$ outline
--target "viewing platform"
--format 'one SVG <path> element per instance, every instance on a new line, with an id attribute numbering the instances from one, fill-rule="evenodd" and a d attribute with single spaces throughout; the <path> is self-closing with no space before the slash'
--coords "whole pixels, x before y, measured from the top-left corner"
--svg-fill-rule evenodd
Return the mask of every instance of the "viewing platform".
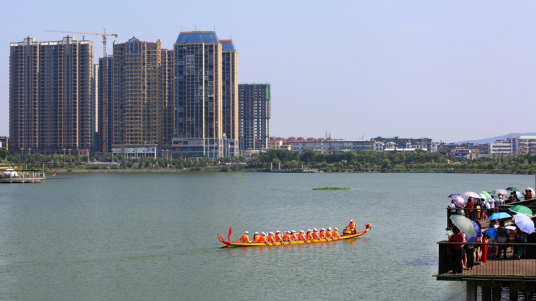
<path id="1" fill-rule="evenodd" d="M 472 269 L 463 269 L 461 274 L 454 271 L 454 263 L 452 245 L 459 244 L 446 241 L 438 242 L 439 249 L 438 268 L 436 279 L 442 281 L 466 281 L 466 300 L 471 301 L 476 300 L 479 292 L 482 300 L 502 300 L 501 296 L 508 295 L 510 300 L 519 300 L 523 295 L 523 300 L 532 300 L 536 294 L 536 232 L 527 235 L 527 243 L 516 243 L 512 241 L 504 243 L 491 242 L 487 243 L 475 242 L 466 242 L 465 245 L 473 245 L 477 253 L 487 245 L 488 250 L 486 264 L 474 265 Z M 510 207 L 517 205 L 527 206 L 536 213 L 536 199 L 522 201 L 501 205 L 497 208 L 491 209 L 479 209 L 473 208 L 471 213 L 469 208 L 447 208 L 447 230 L 450 230 L 453 226 L 450 216 L 455 214 L 464 215 L 470 217 L 481 225 L 482 231 L 490 226 L 489 218 L 493 213 L 502 212 L 508 212 Z M 500 246 L 506 247 L 506 259 L 498 259 L 496 255 Z M 514 225 L 511 218 L 501 219 L 507 225 Z M 519 259 L 514 259 L 514 251 L 523 253 Z M 531 219 L 536 221 L 536 216 L 532 215 Z"/>
<path id="2" fill-rule="evenodd" d="M 39 170 L 28 170 L 20 169 L 22 170 L 6 169 L 0 176 L 0 184 L 14 184 L 21 183 L 19 184 L 34 183 L 38 183 L 45 179 L 45 173 Z"/>

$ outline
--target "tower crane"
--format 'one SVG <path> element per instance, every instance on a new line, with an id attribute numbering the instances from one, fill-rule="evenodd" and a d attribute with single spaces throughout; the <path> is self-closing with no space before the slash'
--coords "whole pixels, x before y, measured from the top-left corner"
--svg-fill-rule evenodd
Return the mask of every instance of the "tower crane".
<path id="1" fill-rule="evenodd" d="M 119 34 L 107 33 L 105 28 L 103 28 L 103 33 L 85 32 L 66 31 L 54 30 L 44 30 L 47 32 L 52 32 L 67 33 L 80 34 L 97 35 L 101 35 L 103 39 L 103 58 L 106 58 L 107 56 L 106 50 L 107 36 L 113 36 L 117 39 L 118 35 Z"/>
<path id="2" fill-rule="evenodd" d="M 103 33 L 85 32 L 66 31 L 54 30 L 44 30 L 47 32 L 69 33 L 76 34 L 101 35 L 103 40 L 103 48 L 102 81 L 103 84 L 101 89 L 102 91 L 103 99 L 101 100 L 102 104 L 103 123 L 102 125 L 103 131 L 102 136 L 103 152 L 107 152 L 110 137 L 107 137 L 107 126 L 111 126 L 107 124 L 108 116 L 109 112 L 107 111 L 108 101 L 106 94 L 107 84 L 106 78 L 107 70 L 106 63 L 107 65 L 107 54 L 106 50 L 107 36 L 113 36 L 117 38 L 119 34 L 107 33 L 105 28 L 103 28 Z"/>

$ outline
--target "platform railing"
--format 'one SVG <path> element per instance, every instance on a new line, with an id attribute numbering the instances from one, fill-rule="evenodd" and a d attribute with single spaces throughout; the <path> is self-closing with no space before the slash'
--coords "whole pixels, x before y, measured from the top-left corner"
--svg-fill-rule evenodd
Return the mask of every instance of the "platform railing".
<path id="1" fill-rule="evenodd" d="M 462 274 L 457 274 L 454 270 L 454 253 L 452 250 L 452 245 L 458 245 L 461 243 L 456 243 L 445 241 L 438 242 L 439 248 L 438 275 L 480 276 L 513 276 L 536 277 L 536 243 L 515 243 L 511 242 L 505 243 L 465 243 L 465 254 L 474 250 L 481 253 L 484 245 L 488 245 L 488 250 L 486 264 L 475 265 L 470 269 L 464 269 Z M 506 247 L 506 259 L 502 259 L 503 253 L 500 260 L 496 256 L 500 245 Z M 514 259 L 514 250 L 517 254 L 521 254 L 520 259 Z M 469 249 L 466 245 L 473 245 L 474 249 Z"/>

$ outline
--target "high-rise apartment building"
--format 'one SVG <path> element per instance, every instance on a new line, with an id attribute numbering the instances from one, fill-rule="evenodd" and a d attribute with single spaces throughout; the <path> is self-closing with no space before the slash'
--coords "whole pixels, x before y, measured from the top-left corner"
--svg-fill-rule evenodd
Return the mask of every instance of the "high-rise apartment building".
<path id="1" fill-rule="evenodd" d="M 220 40 L 222 47 L 222 120 L 223 132 L 229 139 L 238 140 L 238 132 L 239 130 L 238 123 L 238 54 L 232 41 L 233 40 Z"/>
<path id="2" fill-rule="evenodd" d="M 97 94 L 98 96 L 96 102 L 98 120 L 97 121 L 96 147 L 96 151 L 104 153 L 110 152 L 113 140 L 113 62 L 113 56 L 107 56 L 109 57 L 99 59 L 97 78 Z"/>
<path id="3" fill-rule="evenodd" d="M 11 152 L 51 154 L 56 153 L 79 155 L 91 155 L 95 130 L 94 83 L 93 42 L 76 40 L 68 36 L 59 41 L 45 42 L 39 42 L 29 37 L 20 42 L 10 44 L 10 128 Z"/>
<path id="4" fill-rule="evenodd" d="M 270 84 L 239 84 L 239 130 L 240 150 L 257 150 L 269 148 L 269 120 L 271 117 L 271 88 Z"/>
<path id="5" fill-rule="evenodd" d="M 222 110 L 222 45 L 214 31 L 194 31 L 180 33 L 174 46 L 175 72 L 176 127 L 176 136 L 173 140 L 173 156 L 178 157 L 206 157 L 212 159 L 225 156 L 234 155 L 235 148 L 230 147 L 229 139 L 224 135 L 224 128 Z M 229 68 L 230 72 L 237 72 Z M 233 73 L 233 80 L 237 77 Z"/>

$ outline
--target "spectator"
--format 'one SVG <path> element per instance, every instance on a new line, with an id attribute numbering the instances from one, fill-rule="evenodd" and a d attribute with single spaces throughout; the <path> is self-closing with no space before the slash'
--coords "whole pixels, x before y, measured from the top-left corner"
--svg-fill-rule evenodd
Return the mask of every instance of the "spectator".
<path id="1" fill-rule="evenodd" d="M 497 242 L 500 243 L 506 243 L 509 239 L 507 230 L 505 227 L 504 221 L 500 221 L 499 227 L 497 231 Z M 498 252 L 496 256 L 497 259 L 500 259 L 501 253 L 502 251 L 503 255 L 503 259 L 506 259 L 506 250 L 508 246 L 506 245 L 499 245 L 498 250 Z"/>
<path id="2" fill-rule="evenodd" d="M 453 231 L 454 235 L 453 235 L 449 238 L 449 242 L 457 242 L 461 244 L 453 244 L 452 247 L 452 260 L 454 264 L 453 272 L 457 274 L 461 274 L 463 272 L 462 259 L 462 245 L 461 243 L 465 242 L 464 236 L 463 235 L 457 227 L 453 227 L 452 231 Z"/>

